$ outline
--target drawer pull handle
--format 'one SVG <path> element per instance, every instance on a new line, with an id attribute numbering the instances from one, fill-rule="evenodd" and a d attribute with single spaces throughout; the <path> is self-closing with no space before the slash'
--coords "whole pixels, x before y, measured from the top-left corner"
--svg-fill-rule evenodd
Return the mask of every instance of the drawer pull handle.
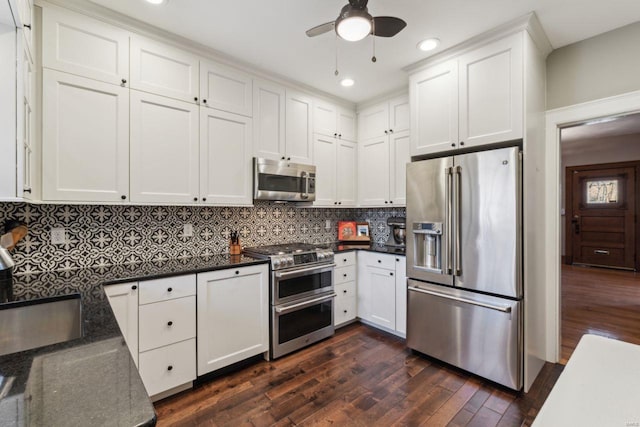
<path id="1" fill-rule="evenodd" d="M 235 274 L 238 275 L 239 275 L 240 272 L 239 271 L 235 271 Z"/>
<path id="2" fill-rule="evenodd" d="M 342 260 L 344 261 L 342 262 L 345 262 L 346 264 L 347 260 L 346 258 Z"/>
<path id="3" fill-rule="evenodd" d="M 168 371 L 171 371 L 173 368 L 172 364 L 171 366 L 170 364 L 167 368 Z"/>
<path id="4" fill-rule="evenodd" d="M 173 291 L 172 287 L 170 287 L 166 290 L 169 292 L 172 292 Z"/>
<path id="5" fill-rule="evenodd" d="M 594 250 L 594 254 L 603 255 L 608 255 L 611 253 L 607 250 Z"/>
<path id="6" fill-rule="evenodd" d="M 131 289 L 134 290 L 138 289 L 137 288 L 137 285 L 132 285 Z"/>
<path id="7" fill-rule="evenodd" d="M 344 292 L 342 293 L 345 293 L 346 295 L 347 291 L 346 289 L 342 291 Z"/>
<path id="8" fill-rule="evenodd" d="M 172 320 L 171 322 L 170 320 L 167 324 L 168 326 L 172 326 L 173 324 Z"/>

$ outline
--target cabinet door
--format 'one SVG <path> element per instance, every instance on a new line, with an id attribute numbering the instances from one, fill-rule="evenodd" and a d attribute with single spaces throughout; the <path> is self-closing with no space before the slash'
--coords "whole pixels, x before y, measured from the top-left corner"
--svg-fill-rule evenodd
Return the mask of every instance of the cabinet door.
<path id="1" fill-rule="evenodd" d="M 336 195 L 336 150 L 337 141 L 335 138 L 316 135 L 314 139 L 313 156 L 316 167 L 316 199 L 313 206 L 333 206 L 337 204 Z"/>
<path id="2" fill-rule="evenodd" d="M 381 137 L 361 142 L 360 144 L 360 152 L 358 158 L 358 168 L 359 174 L 358 183 L 359 201 L 362 206 L 384 206 L 389 204 L 389 171 L 389 139 L 386 135 Z"/>
<path id="3" fill-rule="evenodd" d="M 18 8 L 18 14 L 20 22 L 18 27 L 21 27 L 24 37 L 26 43 L 26 47 L 30 52 L 34 52 L 33 47 L 33 11 L 33 0 L 17 0 Z"/>
<path id="4" fill-rule="evenodd" d="M 210 109 L 201 108 L 200 125 L 200 188 L 201 200 L 207 203 L 233 205 L 252 205 L 252 119 L 247 117 Z"/>
<path id="5" fill-rule="evenodd" d="M 337 201 L 340 206 L 355 206 L 357 197 L 357 145 L 353 142 L 339 140 L 337 144 L 336 171 L 336 197 Z"/>
<path id="6" fill-rule="evenodd" d="M 312 139 L 312 99 L 305 95 L 294 91 L 286 90 L 286 119 L 285 123 L 286 129 L 286 147 L 285 152 L 287 159 L 295 162 L 308 164 L 312 162 L 312 150 L 313 146 Z"/>
<path id="7" fill-rule="evenodd" d="M 17 132 L 19 141 L 17 155 L 17 196 L 26 199 L 35 199 L 33 184 L 37 182 L 34 175 L 36 171 L 34 166 L 35 160 L 35 112 L 36 108 L 35 87 L 35 67 L 24 37 L 20 37 L 26 33 L 22 30 L 18 30 L 18 53 L 20 57 L 18 64 L 18 74 L 19 78 L 17 88 Z"/>
<path id="8" fill-rule="evenodd" d="M 278 85 L 269 82 L 258 80 L 254 80 L 254 136 L 255 145 L 254 149 L 257 157 L 263 157 L 275 160 L 283 159 L 285 154 L 285 89 Z"/>
<path id="9" fill-rule="evenodd" d="M 407 95 L 392 99 L 389 103 L 389 129 L 390 133 L 398 133 L 410 130 L 410 109 L 409 98 Z"/>
<path id="10" fill-rule="evenodd" d="M 373 138 L 381 137 L 388 133 L 390 128 L 389 119 L 389 102 L 385 102 L 361 111 L 358 115 L 358 135 L 361 140 L 367 140 Z"/>
<path id="11" fill-rule="evenodd" d="M 523 61 L 522 34 L 520 33 L 487 45 L 461 56 L 459 60 L 460 72 L 459 86 L 460 100 L 460 140 L 467 146 L 473 146 L 522 138 L 523 134 Z"/>
<path id="12" fill-rule="evenodd" d="M 131 39 L 131 88 L 156 94 L 196 104 L 196 99 L 199 95 L 199 58 L 182 49 L 134 35 Z"/>
<path id="13" fill-rule="evenodd" d="M 138 366 L 138 283 L 127 283 L 104 286 L 105 292 L 122 334 L 124 337 L 135 364 Z"/>
<path id="14" fill-rule="evenodd" d="M 313 119 L 314 133 L 326 136 L 338 137 L 337 130 L 338 126 L 337 121 L 337 111 L 336 106 L 316 100 L 313 106 Z"/>
<path id="15" fill-rule="evenodd" d="M 133 90 L 130 95 L 131 99 L 130 171 L 131 175 L 131 201 L 138 202 L 190 203 L 199 196 L 199 129 L 198 125 L 199 113 L 199 106 L 163 97 Z"/>
<path id="16" fill-rule="evenodd" d="M 269 286 L 268 267 L 264 264 L 236 269 L 230 269 L 198 274 L 197 283 L 197 324 L 198 328 L 197 343 L 198 375 L 202 375 L 267 351 L 269 347 Z"/>
<path id="17" fill-rule="evenodd" d="M 438 65 L 415 74 L 410 77 L 411 133 L 411 155 L 414 156 L 450 150 L 457 147 L 458 139 L 458 69 L 456 60 L 452 60 L 445 63 Z"/>
<path id="18" fill-rule="evenodd" d="M 407 295 L 406 272 L 406 257 L 402 256 L 396 256 L 395 281 L 396 299 L 395 297 L 396 308 L 395 327 L 396 331 L 404 336 L 406 335 L 407 311 Z"/>
<path id="19" fill-rule="evenodd" d="M 372 267 L 368 267 L 365 279 L 369 284 L 371 292 L 371 305 L 369 318 L 366 319 L 380 326 L 387 328 L 391 330 L 395 330 L 396 302 L 395 304 L 396 294 L 396 289 L 395 270 L 390 270 Z"/>
<path id="20" fill-rule="evenodd" d="M 251 117 L 253 112 L 253 83 L 250 75 L 239 70 L 208 61 L 200 61 L 200 91 L 201 105 Z"/>
<path id="21" fill-rule="evenodd" d="M 338 108 L 337 113 L 337 126 L 338 138 L 341 139 L 355 142 L 357 139 L 357 119 L 355 111 L 342 108 Z"/>
<path id="22" fill-rule="evenodd" d="M 370 281 L 368 277 L 368 273 L 369 269 L 368 264 L 369 259 L 372 255 L 371 253 L 363 251 L 358 251 L 356 255 L 357 257 L 357 290 L 356 294 L 357 306 L 357 316 L 361 319 L 367 320 L 370 318 L 372 293 Z"/>
<path id="23" fill-rule="evenodd" d="M 110 202 L 127 200 L 129 187 L 129 89 L 46 69 L 43 72 L 43 200 L 62 201 L 87 201 Z"/>
<path id="24" fill-rule="evenodd" d="M 406 164 L 410 162 L 410 138 L 408 130 L 400 133 L 393 133 L 389 136 L 390 146 L 390 203 L 400 205 L 406 205 Z"/>
<path id="25" fill-rule="evenodd" d="M 129 79 L 129 37 L 126 31 L 76 13 L 51 7 L 43 7 L 42 36 L 42 67 L 63 71 L 80 76 L 86 77 L 113 84 L 121 85 Z"/>

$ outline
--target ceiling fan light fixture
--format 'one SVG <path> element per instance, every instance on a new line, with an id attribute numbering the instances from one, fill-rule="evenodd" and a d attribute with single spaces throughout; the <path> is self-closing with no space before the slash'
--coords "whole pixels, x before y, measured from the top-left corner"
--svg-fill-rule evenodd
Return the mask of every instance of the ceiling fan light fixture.
<path id="1" fill-rule="evenodd" d="M 349 5 L 347 5 L 342 10 L 340 15 L 335 23 L 335 28 L 338 35 L 343 39 L 349 41 L 358 41 L 363 39 L 371 33 L 372 29 L 372 18 L 365 7 L 364 9 L 355 9 Z"/>
<path id="2" fill-rule="evenodd" d="M 428 38 L 418 43 L 417 48 L 423 51 L 430 51 L 435 49 L 439 46 L 440 42 L 441 41 L 437 38 Z"/>

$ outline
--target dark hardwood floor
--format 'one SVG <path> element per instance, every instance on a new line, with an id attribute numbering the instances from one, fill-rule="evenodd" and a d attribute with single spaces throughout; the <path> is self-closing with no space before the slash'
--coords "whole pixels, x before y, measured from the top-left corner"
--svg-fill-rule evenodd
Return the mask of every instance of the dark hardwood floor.
<path id="1" fill-rule="evenodd" d="M 414 354 L 405 347 L 404 341 L 358 323 L 338 330 L 332 338 L 272 362 L 261 361 L 157 403 L 158 425 L 253 426 L 329 425 L 350 426 L 387 426 L 396 425 L 419 426 L 517 426 L 530 424 L 562 371 L 562 365 L 546 364 L 529 393 L 516 393 L 430 359 Z"/>
<path id="2" fill-rule="evenodd" d="M 633 343 L 640 344 L 640 274 L 634 272 L 601 268 L 562 265 L 562 323 L 561 327 L 562 343 L 561 363 L 565 363 L 571 355 L 582 335 L 588 333 L 601 335 Z"/>

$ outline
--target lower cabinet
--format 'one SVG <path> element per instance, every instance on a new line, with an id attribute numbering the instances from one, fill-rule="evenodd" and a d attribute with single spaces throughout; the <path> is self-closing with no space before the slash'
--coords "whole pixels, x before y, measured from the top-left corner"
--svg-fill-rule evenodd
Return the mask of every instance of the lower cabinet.
<path id="1" fill-rule="evenodd" d="M 198 375 L 202 375 L 262 353 L 269 351 L 269 283 L 268 266 L 264 264 L 253 266 L 222 270 L 198 274 L 197 281 L 197 296 L 198 352 L 197 356 Z"/>
<path id="2" fill-rule="evenodd" d="M 139 357 L 139 371 L 148 394 L 152 397 L 164 392 L 185 384 L 192 385 L 190 384 L 196 377 L 196 369 L 195 365 L 196 353 L 196 339 L 190 339 L 141 353 Z"/>
<path id="3" fill-rule="evenodd" d="M 376 326 L 400 336 L 406 336 L 406 284 L 405 257 L 371 252 L 358 252 L 358 280 L 357 311 L 358 317 L 366 323 Z"/>
<path id="4" fill-rule="evenodd" d="M 138 282 L 128 283 L 110 285 L 105 287 L 105 292 L 116 319 L 119 327 L 124 337 L 134 362 L 138 367 Z"/>
<path id="5" fill-rule="evenodd" d="M 349 252 L 336 254 L 334 258 L 337 266 L 334 273 L 334 280 L 336 296 L 335 303 L 334 326 L 337 327 L 343 326 L 355 320 L 357 315 L 356 308 L 357 305 L 356 298 L 357 293 L 356 288 L 356 256 L 355 252 Z"/>

